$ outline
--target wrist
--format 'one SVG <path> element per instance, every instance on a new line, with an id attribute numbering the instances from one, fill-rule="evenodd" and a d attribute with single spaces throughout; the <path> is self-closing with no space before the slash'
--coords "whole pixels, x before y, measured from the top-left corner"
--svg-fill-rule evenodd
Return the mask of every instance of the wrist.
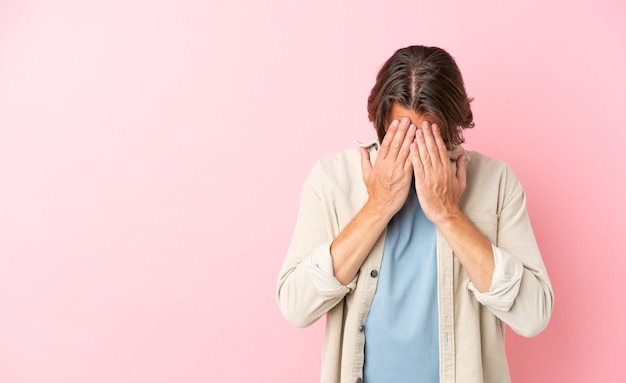
<path id="1" fill-rule="evenodd" d="M 369 198 L 363 207 L 362 212 L 367 215 L 370 219 L 384 223 L 386 225 L 396 213 L 391 207 L 373 198 Z"/>
<path id="2" fill-rule="evenodd" d="M 453 226 L 461 222 L 467 221 L 467 217 L 459 207 L 455 209 L 449 210 L 439 215 L 433 219 L 433 223 L 438 227 L 444 228 L 448 228 Z"/>

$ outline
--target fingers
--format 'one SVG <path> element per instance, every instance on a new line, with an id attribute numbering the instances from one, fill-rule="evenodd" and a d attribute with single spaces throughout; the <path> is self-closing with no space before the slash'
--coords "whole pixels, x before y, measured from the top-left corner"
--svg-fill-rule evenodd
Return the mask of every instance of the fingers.
<path id="1" fill-rule="evenodd" d="M 418 129 L 416 133 L 414 153 L 413 160 L 418 162 L 417 166 L 423 171 L 424 167 L 432 168 L 433 164 L 431 158 L 431 152 L 429 151 L 427 141 L 425 136 L 427 135 L 425 131 L 428 130 L 428 135 L 433 135 L 430 131 L 430 127 L 427 122 L 423 122 L 421 129 Z"/>
<path id="2" fill-rule="evenodd" d="M 409 125 L 398 153 L 398 157 L 397 158 L 399 163 L 405 163 L 410 162 L 406 159 L 408 159 L 410 152 L 410 146 L 412 142 L 413 142 L 415 138 L 415 134 L 417 129 L 415 125 L 410 123 L 408 120 Z"/>
<path id="3" fill-rule="evenodd" d="M 404 145 L 403 146 L 404 150 L 402 156 L 404 160 L 404 171 L 408 173 L 413 172 L 413 147 L 415 144 L 415 136 L 417 129 L 416 125 L 411 124 L 407 133 Z"/>
<path id="4" fill-rule="evenodd" d="M 398 129 L 400 123 L 398 120 L 394 120 L 390 125 L 381 144 L 378 156 L 381 158 L 386 158 L 388 154 L 392 142 Z"/>
<path id="5" fill-rule="evenodd" d="M 416 128 L 407 117 L 403 117 L 401 121 L 394 120 L 389 127 L 381 145 L 381 149 L 379 153 L 379 157 L 384 158 L 389 158 L 398 162 L 402 163 L 406 162 L 409 154 L 411 142 L 414 140 Z"/>
<path id="6" fill-rule="evenodd" d="M 423 120 L 421 129 L 418 129 L 416 136 L 416 144 L 418 151 L 420 160 L 423 162 L 423 165 L 435 169 L 442 167 L 445 168 L 450 168 L 450 163 L 448 151 L 437 124 L 432 124 Z"/>
<path id="7" fill-rule="evenodd" d="M 419 179 L 423 178 L 424 174 L 424 170 L 421 158 L 420 157 L 419 149 L 417 145 L 417 139 L 410 145 L 410 151 L 411 155 L 410 157 L 415 176 Z M 421 134 L 419 129 L 416 134 Z"/>
<path id="8" fill-rule="evenodd" d="M 388 156 L 392 156 L 392 158 L 398 158 L 399 154 L 402 149 L 403 143 L 405 140 L 409 125 L 410 122 L 408 118 L 403 117 L 392 141 Z"/>
<path id="9" fill-rule="evenodd" d="M 467 183 L 466 173 L 467 169 L 465 161 L 466 155 L 462 154 L 457 158 L 456 162 L 456 166 L 457 168 L 456 172 L 456 176 L 459 181 L 460 187 L 461 185 L 461 190 L 465 190 Z"/>
<path id="10" fill-rule="evenodd" d="M 367 180 L 372 170 L 372 166 L 370 158 L 369 152 L 366 148 L 360 147 L 359 150 L 360 150 L 361 158 L 361 163 L 362 173 L 364 180 Z"/>
<path id="11" fill-rule="evenodd" d="M 438 124 L 432 124 L 432 132 L 433 136 L 439 155 L 439 159 L 443 165 L 450 163 L 447 147 L 444 141 L 439 128 Z"/>
<path id="12" fill-rule="evenodd" d="M 467 170 L 465 160 L 467 155 L 461 154 L 456 161 L 456 172 L 452 166 L 448 151 L 440 132 L 435 124 L 431 126 L 428 122 L 424 122 L 421 129 L 417 129 L 415 141 L 411 145 L 410 149 L 411 153 L 411 159 L 415 175 L 421 178 L 433 174 L 453 174 L 457 180 L 462 191 L 465 189 L 467 180 Z"/>

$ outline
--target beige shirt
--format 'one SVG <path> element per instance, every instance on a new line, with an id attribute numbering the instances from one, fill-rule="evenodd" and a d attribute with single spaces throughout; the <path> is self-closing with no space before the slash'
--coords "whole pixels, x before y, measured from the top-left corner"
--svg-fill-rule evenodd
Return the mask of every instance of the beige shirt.
<path id="1" fill-rule="evenodd" d="M 487 294 L 478 294 L 449 245 L 441 233 L 437 232 L 438 285 L 440 343 L 440 382 L 486 382 L 501 383 L 510 381 L 504 346 L 504 323 L 523 336 L 535 336 L 547 326 L 553 307 L 553 292 L 525 208 L 525 195 L 519 182 L 506 164 L 475 152 L 467 152 L 467 188 L 461 200 L 461 208 L 478 229 L 491 241 L 495 253 L 519 260 L 520 268 L 512 268 L 514 283 L 503 283 L 507 291 L 491 291 Z M 283 315 L 296 326 L 305 327 L 315 322 L 323 315 L 327 315 L 321 378 L 322 383 L 360 382 L 362 378 L 365 341 L 363 327 L 376 289 L 377 275 L 381 263 L 385 237 L 383 233 L 366 259 L 354 280 L 346 286 L 338 284 L 335 289 L 328 289 L 328 284 L 317 280 L 310 268 L 321 267 L 313 259 L 327 259 L 320 252 L 326 253 L 331 243 L 367 201 L 368 195 L 362 179 L 359 151 L 353 149 L 319 161 L 312 170 L 303 187 L 300 208 L 292 240 L 278 280 L 277 299 Z M 370 157 L 375 161 L 378 145 L 369 145 Z M 459 147 L 450 154 L 454 160 L 463 149 Z M 489 294 L 504 296 L 508 299 L 491 299 Z"/>

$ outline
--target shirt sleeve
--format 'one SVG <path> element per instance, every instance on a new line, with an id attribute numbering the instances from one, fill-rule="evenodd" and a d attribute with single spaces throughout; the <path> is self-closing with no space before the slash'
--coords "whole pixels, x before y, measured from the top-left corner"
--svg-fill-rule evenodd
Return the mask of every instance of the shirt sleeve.
<path id="1" fill-rule="evenodd" d="M 321 296 L 325 298 L 331 298 L 344 296 L 353 290 L 356 285 L 356 278 L 346 286 L 343 285 L 335 278 L 332 263 L 332 257 L 330 251 L 330 246 L 333 241 L 328 241 L 315 249 L 311 254 L 308 260 L 304 260 L 308 263 L 308 270 L 313 284 Z"/>
<path id="2" fill-rule="evenodd" d="M 503 311 L 509 311 L 511 308 L 518 294 L 523 274 L 524 267 L 521 261 L 496 246 L 492 245 L 495 267 L 492 279 L 492 283 L 489 291 L 484 293 L 479 292 L 471 281 L 467 287 L 474 293 L 474 295 L 481 304 Z"/>

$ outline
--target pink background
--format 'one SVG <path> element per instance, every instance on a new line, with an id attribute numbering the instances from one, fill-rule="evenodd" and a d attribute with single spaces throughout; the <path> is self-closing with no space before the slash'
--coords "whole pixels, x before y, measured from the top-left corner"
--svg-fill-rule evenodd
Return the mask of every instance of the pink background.
<path id="1" fill-rule="evenodd" d="M 515 382 L 625 382 L 626 333 L 624 223 L 624 116 L 626 97 L 625 8 L 620 1 L 525 1 L 511 6 L 492 1 L 311 1 L 301 6 L 292 1 L 158 1 L 4 0 L 0 6 L 0 382 L 318 382 L 323 322 L 304 330 L 292 328 L 281 317 L 274 298 L 275 280 L 291 235 L 302 182 L 316 159 L 353 146 L 352 140 L 375 137 L 365 113 L 366 98 L 380 64 L 398 48 L 412 44 L 438 45 L 450 51 L 463 71 L 478 126 L 467 134 L 467 147 L 503 159 L 513 167 L 528 192 L 530 213 L 554 287 L 557 302 L 550 327 L 536 338 L 526 339 L 510 332 L 507 348 Z"/>

